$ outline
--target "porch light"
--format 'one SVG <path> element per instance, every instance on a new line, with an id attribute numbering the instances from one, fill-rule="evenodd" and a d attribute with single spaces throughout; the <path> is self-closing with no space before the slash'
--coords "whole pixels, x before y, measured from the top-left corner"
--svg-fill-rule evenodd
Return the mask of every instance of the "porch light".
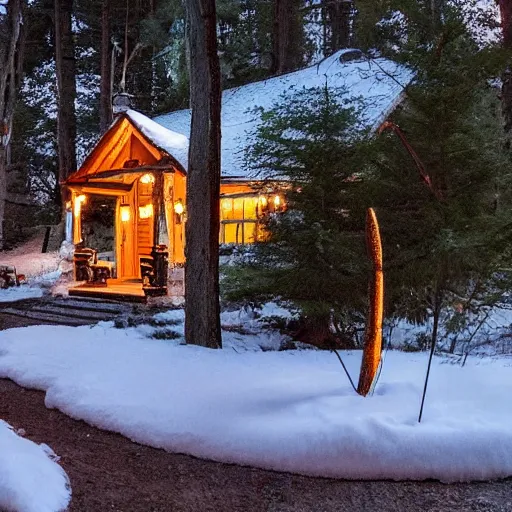
<path id="1" fill-rule="evenodd" d="M 183 203 L 181 199 L 178 199 L 174 204 L 174 210 L 176 214 L 180 216 L 183 215 L 184 211 L 184 207 Z"/>
<path id="2" fill-rule="evenodd" d="M 126 204 L 124 204 L 120 206 L 120 213 L 121 221 L 123 222 L 127 222 L 130 220 L 131 216 L 130 209 L 131 211 L 130 205 Z"/>
<path id="3" fill-rule="evenodd" d="M 268 203 L 267 197 L 263 195 L 259 196 L 259 202 L 262 207 L 266 207 Z"/>
<path id="4" fill-rule="evenodd" d="M 146 206 L 139 207 L 139 218 L 142 219 L 147 219 L 152 217 L 153 215 L 153 204 L 149 203 L 151 204 L 144 205 Z"/>
<path id="5" fill-rule="evenodd" d="M 143 184 L 152 184 L 155 182 L 155 178 L 153 174 L 147 173 L 140 178 L 140 182 Z"/>
<path id="6" fill-rule="evenodd" d="M 81 212 L 81 205 L 85 203 L 86 201 L 86 195 L 83 194 L 76 197 L 74 203 L 74 213 L 75 217 L 79 217 Z"/>
<path id="7" fill-rule="evenodd" d="M 275 195 L 273 201 L 275 208 L 279 208 L 281 204 L 281 197 L 279 195 Z"/>

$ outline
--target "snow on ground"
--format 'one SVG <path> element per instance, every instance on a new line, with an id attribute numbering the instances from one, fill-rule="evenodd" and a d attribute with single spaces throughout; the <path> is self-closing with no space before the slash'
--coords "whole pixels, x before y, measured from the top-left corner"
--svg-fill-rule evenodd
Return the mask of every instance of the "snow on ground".
<path id="1" fill-rule="evenodd" d="M 0 303 L 5 302 L 11 302 L 42 297 L 46 291 L 54 284 L 60 275 L 59 271 L 55 271 L 33 277 L 28 279 L 27 284 L 22 284 L 22 285 L 5 289 L 0 289 Z"/>
<path id="2" fill-rule="evenodd" d="M 57 457 L 47 445 L 38 445 L 17 435 L 8 424 L 0 420 L 0 509 L 18 512 L 57 512 L 66 508 L 70 500 L 69 480 L 62 468 L 57 463 Z"/>
<path id="3" fill-rule="evenodd" d="M 56 281 L 59 276 L 58 267 L 60 259 L 57 252 L 45 253 L 41 253 L 42 246 L 44 235 L 41 233 L 20 246 L 10 251 L 0 251 L 0 265 L 14 266 L 18 274 L 25 275 L 27 284 L 6 289 L 0 289 L 0 302 L 12 302 L 26 299 L 42 297 L 45 289 L 47 289 Z"/>
<path id="4" fill-rule="evenodd" d="M 42 235 L 35 237 L 18 247 L 10 251 L 0 251 L 0 265 L 6 265 L 15 266 L 18 273 L 23 274 L 30 278 L 56 271 L 59 263 L 59 259 L 58 252 L 41 253 L 42 243 Z"/>
<path id="5" fill-rule="evenodd" d="M 235 351 L 228 331 L 224 350 L 210 350 L 194 346 L 182 346 L 178 340 L 148 338 L 143 328 L 116 329 L 110 324 L 100 324 L 94 327 L 71 327 L 38 326 L 0 332 L 0 377 L 10 378 L 21 385 L 46 390 L 46 405 L 101 428 L 118 432 L 135 441 L 168 450 L 210 459 L 317 476 L 357 479 L 439 479 L 446 482 L 493 479 L 512 475 L 512 408 L 510 404 L 512 360 L 504 358 L 469 358 L 464 368 L 453 364 L 447 358 L 435 358 L 423 421 L 418 425 L 417 420 L 427 356 L 423 353 L 388 352 L 375 394 L 367 399 L 354 394 L 334 354 L 322 351 Z M 360 365 L 360 352 L 346 352 L 342 355 L 352 375 L 356 378 Z M 174 311 L 166 315 L 178 322 L 182 319 L 182 312 Z"/>
<path id="6" fill-rule="evenodd" d="M 512 353 L 512 308 L 510 304 L 499 304 L 494 307 L 481 311 L 478 316 L 474 315 L 466 328 L 457 333 L 447 333 L 444 327 L 444 320 L 442 316 L 438 338 L 438 347 L 446 351 L 455 337 L 455 353 L 459 354 L 472 353 L 482 353 L 494 355 Z M 393 322 L 385 326 L 383 334 L 386 341 L 394 348 L 400 348 L 408 346 L 417 346 L 416 340 L 421 336 L 427 339 L 431 336 L 432 328 L 432 318 L 424 325 L 415 325 L 403 320 Z"/>
<path id="7" fill-rule="evenodd" d="M 288 336 L 281 334 L 278 330 L 267 327 L 265 320 L 272 317 L 277 317 L 285 319 L 290 319 L 294 317 L 293 313 L 273 302 L 268 302 L 258 309 L 246 308 L 221 312 L 221 324 L 223 331 L 223 346 L 239 351 L 279 350 L 282 345 L 292 340 Z M 184 309 L 176 309 L 156 314 L 153 319 L 164 324 L 163 330 L 171 329 L 183 340 L 184 334 Z M 155 331 L 148 327 L 141 327 L 142 331 L 148 335 L 154 335 Z M 175 324 L 170 327 L 164 325 L 168 323 Z M 301 346 L 304 344 L 296 344 Z"/>
<path id="8" fill-rule="evenodd" d="M 0 303 L 5 302 L 14 302 L 16 301 L 34 298 L 39 298 L 43 296 L 43 290 L 39 287 L 33 287 L 22 285 L 18 287 L 13 287 L 6 289 L 0 289 Z"/>

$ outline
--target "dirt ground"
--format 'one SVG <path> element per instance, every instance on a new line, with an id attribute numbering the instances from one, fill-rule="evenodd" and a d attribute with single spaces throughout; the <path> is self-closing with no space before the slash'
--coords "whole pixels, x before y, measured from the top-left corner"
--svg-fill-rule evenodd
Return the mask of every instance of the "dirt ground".
<path id="1" fill-rule="evenodd" d="M 55 410 L 47 410 L 44 405 L 44 393 L 22 388 L 10 381 L 0 379 L 0 416 L 16 428 L 24 428 L 27 438 L 36 442 L 49 444 L 61 458 L 60 462 L 70 477 L 73 494 L 70 512 L 111 512 L 246 511 L 286 512 L 290 511 L 385 512 L 447 512 L 451 511 L 512 512 L 512 479 L 499 482 L 447 485 L 436 482 L 371 482 L 318 479 L 200 460 L 186 455 L 174 454 L 136 444 L 122 436 L 96 429 L 81 421 L 74 420 Z"/>

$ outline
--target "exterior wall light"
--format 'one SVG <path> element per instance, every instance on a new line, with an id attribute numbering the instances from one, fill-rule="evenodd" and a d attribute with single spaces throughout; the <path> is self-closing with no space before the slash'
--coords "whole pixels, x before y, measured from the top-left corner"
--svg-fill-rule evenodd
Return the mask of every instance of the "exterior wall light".
<path id="1" fill-rule="evenodd" d="M 147 173 L 146 173 L 140 178 L 140 182 L 143 184 L 152 184 L 155 182 L 155 178 L 153 174 Z"/>
<path id="2" fill-rule="evenodd" d="M 176 224 L 181 224 L 182 222 L 182 217 L 183 215 L 185 210 L 183 202 L 182 201 L 180 197 L 174 204 L 174 210 L 175 214 Z"/>
<path id="3" fill-rule="evenodd" d="M 120 206 L 120 217 L 122 222 L 127 222 L 130 220 L 131 216 L 131 209 L 129 204 L 124 204 Z"/>
<path id="4" fill-rule="evenodd" d="M 139 207 L 139 218 L 142 219 L 147 219 L 152 217 L 153 215 L 153 204 L 149 203 L 151 204 L 144 205 L 146 206 Z"/>
<path id="5" fill-rule="evenodd" d="M 177 215 L 183 215 L 184 211 L 184 207 L 183 203 L 181 199 L 179 199 L 175 202 L 174 206 L 174 210 Z"/>
<path id="6" fill-rule="evenodd" d="M 81 208 L 82 204 L 85 204 L 86 200 L 86 195 L 83 194 L 76 197 L 74 203 L 74 213 L 75 217 L 79 217 L 81 213 Z"/>

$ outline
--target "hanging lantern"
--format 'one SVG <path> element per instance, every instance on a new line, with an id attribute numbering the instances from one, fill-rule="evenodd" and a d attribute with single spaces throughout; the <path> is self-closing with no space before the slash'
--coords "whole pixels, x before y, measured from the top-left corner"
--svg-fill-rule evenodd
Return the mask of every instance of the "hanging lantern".
<path id="1" fill-rule="evenodd" d="M 153 174 L 147 173 L 140 178 L 140 182 L 143 184 L 152 184 L 155 182 L 155 178 Z"/>
<path id="2" fill-rule="evenodd" d="M 131 216 L 131 209 L 129 204 L 124 204 L 120 206 L 120 217 L 122 222 L 127 222 L 130 220 Z"/>
<path id="3" fill-rule="evenodd" d="M 260 196 L 259 197 L 259 201 L 260 205 L 264 208 L 267 206 L 268 202 L 267 197 L 263 195 L 262 195 Z"/>
<path id="4" fill-rule="evenodd" d="M 273 201 L 275 208 L 278 209 L 280 207 L 281 203 L 281 197 L 279 195 L 275 195 Z"/>
<path id="5" fill-rule="evenodd" d="M 139 207 L 139 218 L 142 219 L 147 219 L 153 216 L 153 204 L 149 203 L 151 204 L 144 205 L 146 206 Z"/>

